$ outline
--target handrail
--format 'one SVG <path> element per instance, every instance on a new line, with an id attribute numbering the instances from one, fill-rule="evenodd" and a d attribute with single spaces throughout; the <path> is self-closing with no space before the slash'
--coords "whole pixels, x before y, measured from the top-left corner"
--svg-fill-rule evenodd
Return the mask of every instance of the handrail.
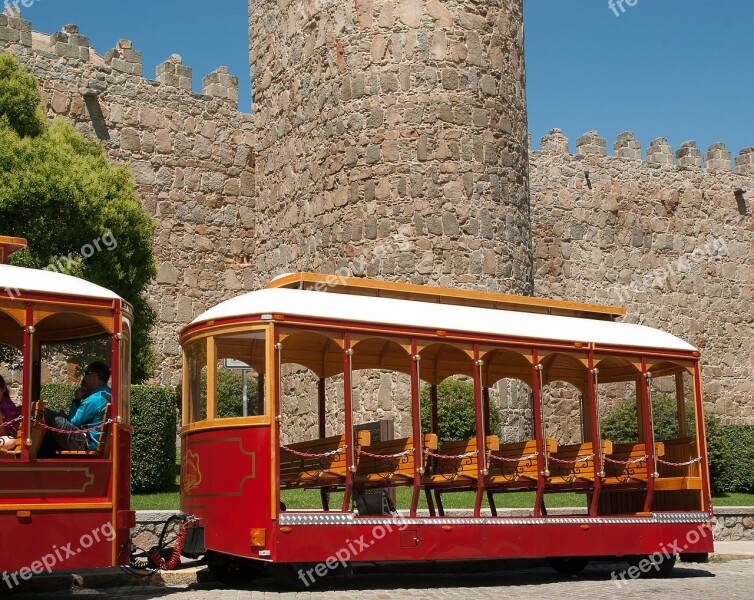
<path id="1" fill-rule="evenodd" d="M 541 438 L 546 445 L 546 431 L 544 413 L 543 388 L 543 365 L 540 363 L 535 366 L 538 374 L 539 386 L 540 419 L 541 423 Z M 550 477 L 549 462 L 549 452 L 545 450 L 543 453 L 544 469 L 542 473 L 544 477 Z"/>
<path id="2" fill-rule="evenodd" d="M 648 370 L 644 375 L 647 386 L 647 395 L 649 407 L 649 411 L 650 425 L 652 437 L 652 447 L 653 469 L 652 478 L 658 478 L 659 476 L 657 461 L 658 460 L 657 453 L 655 450 L 656 443 L 655 438 L 655 431 L 652 400 L 652 384 L 651 386 L 652 374 Z"/>
<path id="3" fill-rule="evenodd" d="M 275 420 L 278 424 L 278 439 L 280 439 L 279 425 L 282 421 L 282 405 L 281 401 L 282 383 L 282 353 L 283 345 L 280 341 L 274 345 L 274 349 L 277 353 L 277 363 L 276 367 L 277 381 L 277 399 L 276 406 L 278 414 L 275 416 Z"/>
<path id="4" fill-rule="evenodd" d="M 354 434 L 352 427 L 351 430 L 346 432 L 348 435 L 347 439 L 352 442 L 348 445 L 348 449 L 350 460 L 350 465 L 349 469 L 351 473 L 355 473 L 357 469 L 354 451 L 353 434 Z M 348 358 L 349 380 L 349 385 L 352 387 L 353 376 L 352 359 L 354 352 L 352 348 L 347 348 L 346 353 Z M 353 410 L 352 406 L 350 410 Z"/>
<path id="5" fill-rule="evenodd" d="M 599 404 L 598 387 L 598 379 L 599 369 L 595 367 L 591 370 L 594 378 L 594 394 L 597 429 L 598 448 L 599 458 L 599 477 L 604 478 L 605 476 L 605 471 L 604 467 L 605 463 L 605 456 L 602 448 L 601 425 L 601 420 Z"/>
<path id="6" fill-rule="evenodd" d="M 22 425 L 26 431 L 27 437 L 24 441 L 24 443 L 29 449 L 33 443 L 31 429 L 31 414 L 33 390 L 33 381 L 32 368 L 34 349 L 34 334 L 36 329 L 34 325 L 29 325 L 27 328 L 28 335 L 29 353 L 31 359 L 29 365 L 24 364 L 24 369 L 27 374 L 26 390 L 27 392 L 25 401 L 29 412 L 30 417 L 29 422 Z"/>
<path id="7" fill-rule="evenodd" d="M 483 387 L 483 360 L 478 360 L 474 362 L 478 370 L 478 376 L 480 399 L 480 403 L 481 413 L 480 417 L 481 429 L 481 437 L 480 437 L 483 448 L 481 452 L 479 452 L 479 460 L 481 460 L 480 468 L 480 472 L 484 477 L 490 473 L 487 467 L 486 454 L 487 447 L 486 446 L 487 441 L 486 437 L 484 413 L 485 413 L 484 399 L 484 395 L 482 391 Z M 477 447 L 480 442 L 478 438 L 477 443 Z"/>
<path id="8" fill-rule="evenodd" d="M 421 355 L 417 353 L 418 354 L 414 354 L 413 359 L 416 365 L 416 374 L 417 382 L 421 382 L 420 371 L 420 367 Z M 420 457 L 424 454 L 423 441 L 423 436 L 420 434 L 415 442 L 418 451 L 416 455 Z M 419 414 L 415 417 L 421 421 L 421 395 L 419 392 L 418 397 L 418 402 Z M 420 475 L 424 474 L 425 470 L 423 465 L 423 461 L 421 461 L 417 470 Z"/>

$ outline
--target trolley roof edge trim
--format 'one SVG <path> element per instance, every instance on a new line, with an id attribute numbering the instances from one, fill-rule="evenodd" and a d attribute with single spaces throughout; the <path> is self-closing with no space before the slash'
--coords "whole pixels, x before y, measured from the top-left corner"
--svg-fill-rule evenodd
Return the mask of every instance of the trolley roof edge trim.
<path id="1" fill-rule="evenodd" d="M 591 343 L 602 345 L 693 352 L 696 348 L 672 334 L 642 325 L 573 317 L 414 301 L 281 288 L 272 288 L 251 292 L 223 302 L 200 315 L 182 330 L 181 336 L 194 326 L 210 321 L 267 314 L 279 314 L 312 319 L 384 324 L 399 327 L 441 330 L 556 341 Z"/>
<path id="2" fill-rule="evenodd" d="M 21 293 L 17 297 L 23 298 L 23 292 L 49 294 L 56 294 L 81 298 L 89 298 L 109 300 L 123 300 L 120 296 L 106 288 L 80 278 L 47 270 L 41 270 L 0 264 L 0 289 L 11 290 L 17 290 Z"/>
<path id="3" fill-rule="evenodd" d="M 523 312 L 532 312 L 551 315 L 555 310 L 560 315 L 613 320 L 626 315 L 626 308 L 525 296 L 513 295 L 476 290 L 456 289 L 344 276 L 306 272 L 299 272 L 280 275 L 269 282 L 264 289 L 310 289 L 374 297 L 384 297 L 447 304 L 457 304 L 484 308 L 507 309 Z"/>

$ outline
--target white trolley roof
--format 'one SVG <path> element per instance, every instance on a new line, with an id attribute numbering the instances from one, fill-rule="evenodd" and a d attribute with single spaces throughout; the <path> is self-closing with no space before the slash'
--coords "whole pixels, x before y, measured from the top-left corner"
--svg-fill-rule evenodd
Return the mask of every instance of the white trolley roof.
<path id="1" fill-rule="evenodd" d="M 26 292 L 55 294 L 107 300 L 121 300 L 119 296 L 113 292 L 103 287 L 79 278 L 51 271 L 31 269 L 4 264 L 0 264 L 0 288 L 21 296 Z"/>
<path id="2" fill-rule="evenodd" d="M 695 347 L 673 335 L 647 326 L 600 320 L 467 306 L 440 304 L 411 300 L 363 296 L 284 288 L 273 288 L 251 292 L 221 303 L 197 317 L 190 325 L 195 325 L 212 320 L 267 314 L 278 314 L 322 320 L 335 320 L 384 324 L 396 326 L 547 340 L 680 351 L 696 351 Z"/>

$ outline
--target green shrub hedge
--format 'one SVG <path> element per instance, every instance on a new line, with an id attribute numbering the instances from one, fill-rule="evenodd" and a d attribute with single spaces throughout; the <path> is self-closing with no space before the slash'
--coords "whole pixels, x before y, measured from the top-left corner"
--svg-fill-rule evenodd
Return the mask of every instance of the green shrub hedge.
<path id="1" fill-rule="evenodd" d="M 218 418 L 228 418 L 243 416 L 243 382 L 241 370 L 217 369 L 217 410 Z M 247 382 L 247 394 L 249 415 L 256 415 L 258 406 L 257 397 L 257 377 L 249 374 Z M 206 419 L 207 396 L 206 375 L 204 371 L 201 375 L 200 419 Z M 177 405 L 180 413 L 181 407 L 182 390 L 180 386 L 176 389 L 177 397 Z"/>
<path id="2" fill-rule="evenodd" d="M 438 438 L 440 442 L 445 441 L 470 439 L 476 437 L 474 390 L 473 385 L 466 381 L 451 379 L 446 379 L 438 385 Z M 430 400 L 430 386 L 423 386 L 420 394 L 421 402 L 421 421 L 422 431 L 431 431 Z M 490 410 L 490 431 L 486 434 L 500 436 L 500 416 L 497 410 Z"/>
<path id="3" fill-rule="evenodd" d="M 173 485 L 175 480 L 177 408 L 176 393 L 175 388 L 141 385 L 132 385 L 131 390 L 131 417 L 133 432 L 131 466 L 131 488 L 133 493 L 149 493 L 163 490 Z M 77 383 L 48 383 L 41 386 L 40 395 L 48 407 L 55 411 L 68 412 Z"/>
<path id="4" fill-rule="evenodd" d="M 40 393 L 40 399 L 45 402 L 46 407 L 56 412 L 65 412 L 67 415 L 74 397 L 74 392 L 78 385 L 77 383 L 46 383 L 41 386 Z"/>
<path id="5" fill-rule="evenodd" d="M 146 493 L 160 491 L 173 485 L 175 480 L 177 409 L 175 388 L 140 385 L 132 385 L 131 390 L 131 418 L 133 429 L 131 479 L 131 490 L 135 493 Z"/>
<path id="6" fill-rule="evenodd" d="M 706 414 L 705 423 L 710 481 L 713 494 L 732 493 L 754 493 L 754 425 L 722 425 L 714 415 Z M 635 399 L 631 398 L 618 405 L 607 415 L 603 417 L 601 429 L 603 439 L 609 439 L 616 443 L 631 442 L 637 439 L 637 421 L 635 405 Z M 653 401 L 656 440 L 677 438 L 678 434 L 675 398 L 663 395 L 654 395 Z M 693 406 L 687 406 L 687 418 L 693 423 Z"/>
<path id="7" fill-rule="evenodd" d="M 713 493 L 754 493 L 754 425 L 719 424 L 717 420 L 713 418 L 713 426 L 710 428 L 710 421 L 706 421 L 711 480 Z"/>
<path id="8" fill-rule="evenodd" d="M 617 405 L 608 415 L 602 415 L 601 426 L 602 438 L 610 440 L 616 443 L 624 443 L 635 442 L 638 438 L 638 425 L 635 398 L 630 398 Z M 654 394 L 652 398 L 654 430 L 657 440 L 674 439 L 678 437 L 677 405 L 675 397 L 662 394 Z M 694 422 L 694 409 L 692 403 L 686 403 L 687 428 Z"/>

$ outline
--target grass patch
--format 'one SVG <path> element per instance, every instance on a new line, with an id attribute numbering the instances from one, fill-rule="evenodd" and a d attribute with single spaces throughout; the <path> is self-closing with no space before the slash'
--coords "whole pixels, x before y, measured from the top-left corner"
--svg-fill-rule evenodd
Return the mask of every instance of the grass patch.
<path id="1" fill-rule="evenodd" d="M 713 507 L 718 506 L 754 506 L 754 494 L 746 493 L 725 493 L 712 497 L 712 503 Z"/>
<path id="2" fill-rule="evenodd" d="M 176 464 L 176 475 L 173 484 L 167 489 L 158 493 L 144 494 L 131 494 L 132 510 L 179 510 L 180 500 L 180 468 Z M 322 507 L 319 489 L 294 489 L 281 491 L 281 498 L 288 510 L 317 509 Z M 534 505 L 535 491 L 522 491 L 495 494 L 495 502 L 497 509 L 512 508 L 532 509 Z M 586 506 L 586 496 L 582 494 L 568 492 L 545 494 L 545 503 L 548 508 L 582 507 Z M 443 504 L 446 509 L 473 509 L 475 497 L 474 491 L 443 493 Z M 712 506 L 754 506 L 754 494 L 742 493 L 725 493 L 712 498 Z M 396 496 L 396 507 L 400 510 L 408 510 L 411 499 L 412 489 L 407 487 L 395 488 Z M 330 493 L 329 502 L 331 510 L 340 510 L 343 498 L 343 492 Z M 425 493 L 421 492 L 417 509 L 422 510 L 427 509 Z M 488 507 L 486 493 L 482 507 Z"/>
<path id="3" fill-rule="evenodd" d="M 175 471 L 175 476 L 172 484 L 165 489 L 159 492 L 139 494 L 131 493 L 131 506 L 132 510 L 179 510 L 180 502 L 180 464 L 176 460 Z"/>
<path id="4" fill-rule="evenodd" d="M 282 490 L 281 499 L 289 510 L 312 509 L 321 508 L 320 491 L 315 489 Z M 524 491 L 495 494 L 495 503 L 497 508 L 521 508 L 532 509 L 535 501 L 535 492 Z M 573 493 L 545 494 L 546 505 L 551 508 L 566 507 L 586 507 L 586 495 Z M 442 495 L 443 506 L 447 509 L 472 509 L 475 501 L 475 492 L 469 491 L 450 492 Z M 398 510 L 407 510 L 410 505 L 412 489 L 407 487 L 395 488 L 396 495 L 395 502 Z M 342 492 L 330 493 L 329 504 L 331 510 L 337 510 L 341 507 L 343 498 Z M 419 510 L 427 509 L 425 493 L 421 493 L 419 499 L 418 506 Z M 483 509 L 488 507 L 486 494 L 482 504 Z"/>
<path id="5" fill-rule="evenodd" d="M 176 485 L 167 491 L 149 494 L 133 494 L 131 497 L 131 504 L 132 510 L 179 510 L 180 499 L 178 486 Z"/>

